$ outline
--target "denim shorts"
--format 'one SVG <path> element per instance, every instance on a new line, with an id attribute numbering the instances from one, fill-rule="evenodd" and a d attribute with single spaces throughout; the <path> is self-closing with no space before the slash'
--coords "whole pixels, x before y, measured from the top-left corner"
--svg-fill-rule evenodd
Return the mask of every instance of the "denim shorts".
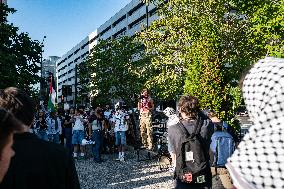
<path id="1" fill-rule="evenodd" d="M 115 137 L 116 141 L 115 139 L 115 145 L 126 145 L 126 132 L 124 131 L 118 131 L 116 132 L 115 133 Z"/>
<path id="2" fill-rule="evenodd" d="M 75 130 L 73 131 L 72 140 L 72 144 L 76 144 L 75 145 L 77 144 L 82 145 L 82 141 L 84 138 L 84 131 L 82 130 Z"/>

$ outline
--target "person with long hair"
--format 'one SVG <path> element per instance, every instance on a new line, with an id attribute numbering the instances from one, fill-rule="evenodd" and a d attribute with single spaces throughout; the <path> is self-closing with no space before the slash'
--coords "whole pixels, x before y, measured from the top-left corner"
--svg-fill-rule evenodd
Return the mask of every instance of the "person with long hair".
<path id="1" fill-rule="evenodd" d="M 102 162 L 101 155 L 102 135 L 103 123 L 104 122 L 102 113 L 100 112 L 102 111 L 101 108 L 96 108 L 94 115 L 89 121 L 89 135 L 94 142 L 95 140 L 95 144 L 93 144 L 92 149 L 94 156 L 94 162 L 99 163 L 101 163 Z"/>

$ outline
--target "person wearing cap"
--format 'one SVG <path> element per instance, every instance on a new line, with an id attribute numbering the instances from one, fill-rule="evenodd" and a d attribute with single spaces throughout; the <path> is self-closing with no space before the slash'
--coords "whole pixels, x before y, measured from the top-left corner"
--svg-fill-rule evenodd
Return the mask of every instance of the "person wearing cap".
<path id="1" fill-rule="evenodd" d="M 125 161 L 125 155 L 126 137 L 126 132 L 128 129 L 128 124 L 127 122 L 129 118 L 129 115 L 122 109 L 122 105 L 119 101 L 115 106 L 115 111 L 112 122 L 114 126 L 115 138 L 115 145 L 119 146 L 118 147 L 119 155 L 117 159 L 115 160 L 124 161 Z"/>
<path id="2" fill-rule="evenodd" d="M 13 134 L 14 132 L 23 130 L 23 124 L 18 121 L 13 115 L 4 109 L 0 108 L 0 183 L 1 183 L 9 167 L 11 159 L 15 154 L 14 149 L 13 151 L 12 147 L 14 141 L 13 138 Z"/>

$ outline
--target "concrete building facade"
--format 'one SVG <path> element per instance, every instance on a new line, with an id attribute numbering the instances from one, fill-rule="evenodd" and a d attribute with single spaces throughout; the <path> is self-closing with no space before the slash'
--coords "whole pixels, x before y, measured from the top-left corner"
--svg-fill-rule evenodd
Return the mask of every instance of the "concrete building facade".
<path id="1" fill-rule="evenodd" d="M 93 32 L 90 34 L 74 47 L 60 58 L 57 61 L 56 71 L 57 79 L 57 88 L 58 102 L 61 102 L 62 88 L 63 85 L 67 85 L 72 86 L 72 94 L 65 97 L 65 102 L 68 102 L 70 104 L 74 104 L 75 94 L 75 75 L 76 65 L 81 64 L 90 52 L 93 47 L 97 44 L 99 39 L 114 39 L 118 37 L 123 35 L 132 36 L 137 32 L 141 31 L 146 25 L 146 5 L 140 0 L 133 0 Z M 154 4 L 149 4 L 148 9 L 148 24 L 159 18 L 156 13 L 156 8 Z M 78 77 L 76 81 L 79 81 Z"/>
<path id="2" fill-rule="evenodd" d="M 43 78 L 47 78 L 49 75 L 49 73 L 52 73 L 54 76 L 55 78 L 56 74 L 56 61 L 61 58 L 57 56 L 49 56 L 48 58 L 43 60 L 42 65 L 42 76 Z"/>
<path id="3" fill-rule="evenodd" d="M 6 4 L 7 6 L 7 0 L 0 0 L 0 3 Z"/>
<path id="4" fill-rule="evenodd" d="M 40 91 L 41 97 L 45 100 L 47 99 L 49 92 L 49 84 L 50 74 L 53 74 L 55 81 L 56 84 L 56 61 L 61 57 L 55 56 L 49 56 L 48 58 L 43 60 L 42 63 L 41 74 L 42 72 L 42 78 L 41 85 L 42 87 Z"/>

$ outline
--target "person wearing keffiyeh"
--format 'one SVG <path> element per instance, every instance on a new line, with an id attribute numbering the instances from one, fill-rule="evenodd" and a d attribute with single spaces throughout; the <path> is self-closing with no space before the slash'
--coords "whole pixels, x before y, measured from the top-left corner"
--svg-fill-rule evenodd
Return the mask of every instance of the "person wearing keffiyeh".
<path id="1" fill-rule="evenodd" d="M 229 159 L 226 165 L 232 177 L 234 186 L 238 189 L 273 188 L 284 188 L 284 59 L 268 57 L 259 61 L 250 69 L 243 82 L 243 95 L 250 118 L 254 121 L 254 125 L 250 127 L 249 132 L 245 135 L 243 140 L 239 145 L 237 149 Z"/>

